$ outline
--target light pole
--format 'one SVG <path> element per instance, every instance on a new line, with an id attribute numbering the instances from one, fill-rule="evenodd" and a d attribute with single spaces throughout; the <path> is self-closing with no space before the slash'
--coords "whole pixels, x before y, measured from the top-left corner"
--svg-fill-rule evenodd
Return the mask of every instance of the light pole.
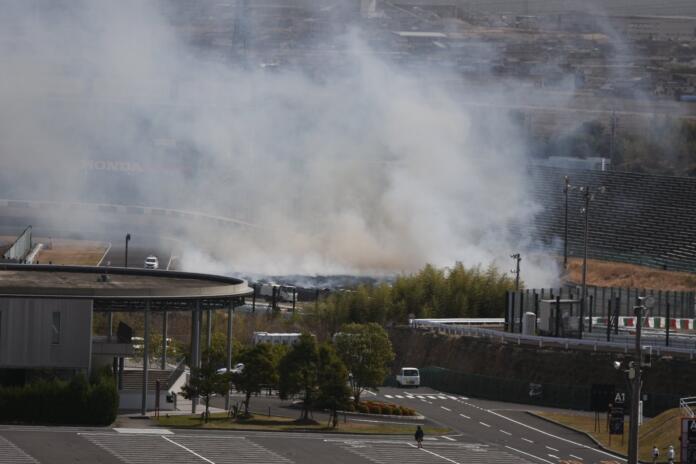
<path id="1" fill-rule="evenodd" d="M 126 269 L 128 266 L 128 246 L 130 239 L 131 241 L 131 236 L 128 232 L 125 238 L 125 258 L 124 262 Z"/>
<path id="2" fill-rule="evenodd" d="M 515 279 L 515 291 L 519 291 L 520 274 L 520 270 L 521 254 L 517 253 L 512 255 L 510 257 L 516 261 L 516 269 L 511 271 L 511 272 L 515 274 L 516 278 Z"/>
<path id="3" fill-rule="evenodd" d="M 584 316 L 586 312 L 587 290 L 586 282 L 588 250 L 589 230 L 589 207 L 590 203 L 595 197 L 596 193 L 605 193 L 607 189 L 603 186 L 594 191 L 588 186 L 578 188 L 583 193 L 585 205 L 582 211 L 584 214 L 584 251 L 582 273 L 582 291 L 580 315 L 579 328 L 579 338 L 582 338 L 584 327 Z"/>
<path id="4" fill-rule="evenodd" d="M 568 263 L 568 193 L 571 188 L 569 177 L 565 175 L 564 180 L 564 184 L 565 206 L 565 217 L 564 240 L 564 269 L 567 269 Z"/>

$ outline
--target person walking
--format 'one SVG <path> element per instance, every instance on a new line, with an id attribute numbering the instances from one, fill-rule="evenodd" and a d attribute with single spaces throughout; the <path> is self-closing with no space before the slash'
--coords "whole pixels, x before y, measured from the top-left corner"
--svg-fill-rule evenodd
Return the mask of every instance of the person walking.
<path id="1" fill-rule="evenodd" d="M 673 464 L 675 459 L 675 451 L 673 445 L 669 445 L 667 452 L 668 463 Z"/>
<path id="2" fill-rule="evenodd" d="M 415 439 L 417 442 L 418 448 L 422 448 L 422 442 L 424 437 L 424 433 L 420 425 L 418 425 L 415 434 Z"/>
<path id="3" fill-rule="evenodd" d="M 656 463 L 660 453 L 658 448 L 655 444 L 652 449 L 652 463 L 654 464 Z"/>

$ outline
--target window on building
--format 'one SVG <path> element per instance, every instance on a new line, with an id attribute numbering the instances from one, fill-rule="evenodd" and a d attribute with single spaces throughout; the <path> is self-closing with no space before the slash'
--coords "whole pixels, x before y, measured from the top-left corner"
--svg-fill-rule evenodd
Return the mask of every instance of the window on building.
<path id="1" fill-rule="evenodd" d="M 61 320 L 61 316 L 60 312 L 52 312 L 52 344 L 59 344 L 60 342 Z"/>

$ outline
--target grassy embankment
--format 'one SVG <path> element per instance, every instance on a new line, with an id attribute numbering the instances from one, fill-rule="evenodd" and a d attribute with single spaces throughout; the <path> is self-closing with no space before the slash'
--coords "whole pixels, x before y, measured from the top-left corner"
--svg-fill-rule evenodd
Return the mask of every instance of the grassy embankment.
<path id="1" fill-rule="evenodd" d="M 652 448 L 655 444 L 660 450 L 661 456 L 665 457 L 667 448 L 671 443 L 679 453 L 679 439 L 681 419 L 684 413 L 678 408 L 668 410 L 653 418 L 645 420 L 639 431 L 640 459 L 650 462 L 652 458 L 651 453 Z M 625 421 L 623 444 L 620 436 L 612 436 L 610 446 L 606 423 L 606 415 L 600 415 L 600 431 L 596 433 L 594 423 L 594 416 L 586 413 L 579 414 L 548 412 L 537 412 L 536 414 L 589 434 L 606 447 L 622 454 L 627 455 L 629 422 Z"/>
<path id="2" fill-rule="evenodd" d="M 300 422 L 293 418 L 273 416 L 263 416 L 257 415 L 247 419 L 231 419 L 224 413 L 211 414 L 208 424 L 203 422 L 200 415 L 191 415 L 161 416 L 157 421 L 160 426 L 173 428 L 178 427 L 189 428 L 237 430 L 267 430 L 288 432 L 292 431 L 342 433 L 378 434 L 401 434 L 412 435 L 417 425 L 390 423 L 368 422 L 358 422 L 349 420 L 345 424 L 341 418 L 337 429 L 329 428 L 326 423 Z M 449 429 L 441 427 L 424 426 L 425 435 L 442 435 L 448 433 Z"/>

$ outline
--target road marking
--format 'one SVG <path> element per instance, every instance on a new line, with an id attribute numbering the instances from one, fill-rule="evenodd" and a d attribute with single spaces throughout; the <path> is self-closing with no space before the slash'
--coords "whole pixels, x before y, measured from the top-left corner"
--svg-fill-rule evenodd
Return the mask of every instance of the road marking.
<path id="1" fill-rule="evenodd" d="M 438 399 L 437 396 L 431 395 L 427 395 L 427 398 L 430 399 L 435 400 L 433 399 Z"/>
<path id="2" fill-rule="evenodd" d="M 391 395 L 386 394 L 384 395 L 386 398 L 393 399 L 393 396 Z"/>
<path id="3" fill-rule="evenodd" d="M 559 460 L 560 458 L 557 456 L 552 454 L 548 454 L 549 457 Z"/>
<path id="4" fill-rule="evenodd" d="M 560 451 L 559 450 L 554 448 L 547 445 L 545 447 L 549 450 L 556 452 Z"/>
<path id="5" fill-rule="evenodd" d="M 174 433 L 169 429 L 157 428 L 113 428 L 113 430 L 119 433 L 124 434 L 140 434 L 163 435 L 170 435 Z"/>
<path id="6" fill-rule="evenodd" d="M 373 392 L 369 390 L 364 390 L 364 392 L 368 393 L 374 396 L 377 396 L 377 393 Z"/>
<path id="7" fill-rule="evenodd" d="M 466 419 L 470 419 L 470 417 L 464 414 L 460 413 L 459 415 L 462 417 Z"/>
<path id="8" fill-rule="evenodd" d="M 507 448 L 514 451 L 519 453 L 536 459 L 549 464 L 554 464 L 553 462 L 526 452 L 516 449 L 506 445 L 505 448 Z"/>
<path id="9" fill-rule="evenodd" d="M 490 425 L 483 422 L 479 422 L 480 424 L 486 427 L 491 427 Z"/>
<path id="10" fill-rule="evenodd" d="M 584 461 L 584 459 L 578 456 L 577 456 L 570 454 L 569 456 L 575 459 L 582 461 Z"/>
<path id="11" fill-rule="evenodd" d="M 13 443 L 3 437 L 0 437 L 0 463 L 13 464 L 38 464 L 38 461 Z"/>
<path id="12" fill-rule="evenodd" d="M 400 399 L 404 399 L 405 398 L 401 395 L 395 395 L 396 398 Z"/>
<path id="13" fill-rule="evenodd" d="M 610 453 L 597 449 L 591 447 L 568 439 L 557 436 L 539 429 L 507 417 L 492 410 L 488 410 L 488 412 L 499 417 L 507 420 L 521 426 L 528 428 L 537 432 L 557 439 L 586 449 L 591 450 L 604 455 L 623 461 L 627 461 L 626 459 L 622 458 Z"/>
<path id="14" fill-rule="evenodd" d="M 172 440 L 165 436 L 162 436 L 163 439 L 187 451 L 193 455 L 210 464 L 215 464 L 214 462 L 204 457 L 183 445 L 176 442 Z"/>
<path id="15" fill-rule="evenodd" d="M 441 438 L 451 441 L 456 441 L 455 439 L 447 436 L 441 436 Z"/>
<path id="16" fill-rule="evenodd" d="M 417 398 L 422 400 L 422 399 L 426 398 L 422 395 L 416 395 Z"/>
<path id="17" fill-rule="evenodd" d="M 463 397 L 460 397 L 461 400 L 467 401 L 470 399 L 466 397 L 461 396 Z"/>
<path id="18" fill-rule="evenodd" d="M 438 399 L 443 399 L 443 400 L 447 399 L 447 397 L 443 395 L 438 395 L 438 397 L 437 395 Z"/>
<path id="19" fill-rule="evenodd" d="M 534 443 L 534 441 L 527 438 L 521 438 L 522 440 L 532 444 Z"/>
<path id="20" fill-rule="evenodd" d="M 451 412 L 451 409 L 448 408 L 444 406 L 441 406 L 442 409 L 447 411 L 450 412 Z"/>
<path id="21" fill-rule="evenodd" d="M 432 455 L 454 464 L 462 464 L 458 462 L 446 457 L 440 455 L 431 451 L 427 450 L 424 448 L 419 448 L 417 449 L 419 449 L 424 452 L 428 453 Z M 413 448 L 418 448 L 415 445 L 414 445 L 410 443 L 408 443 L 409 446 Z"/>
<path id="22" fill-rule="evenodd" d="M 501 429 L 499 429 L 500 432 L 509 436 L 512 436 L 512 433 L 506 431 Z"/>

